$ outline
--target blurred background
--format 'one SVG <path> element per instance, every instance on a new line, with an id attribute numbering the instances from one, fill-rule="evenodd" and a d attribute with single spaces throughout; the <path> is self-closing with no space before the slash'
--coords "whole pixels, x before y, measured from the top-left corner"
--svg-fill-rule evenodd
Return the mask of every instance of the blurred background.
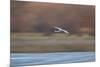
<path id="1" fill-rule="evenodd" d="M 48 3 L 35 2 L 19 1 L 11 0 L 11 29 L 10 27 L 11 35 L 11 52 L 49 52 L 66 51 L 95 51 L 95 6 L 93 5 L 82 5 L 66 4 Z M 57 29 L 53 28 L 56 26 L 68 31 L 69 33 L 67 34 L 63 32 L 53 32 Z"/>

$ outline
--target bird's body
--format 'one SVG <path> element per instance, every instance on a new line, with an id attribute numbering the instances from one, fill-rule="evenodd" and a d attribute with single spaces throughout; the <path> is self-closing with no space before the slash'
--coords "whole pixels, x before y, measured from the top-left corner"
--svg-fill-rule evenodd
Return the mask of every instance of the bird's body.
<path id="1" fill-rule="evenodd" d="M 56 27 L 53 28 L 58 29 L 58 30 L 53 31 L 56 32 L 62 32 L 63 30 L 63 32 L 68 34 L 69 32 L 68 31 L 63 29 L 59 27 L 54 26 Z"/>

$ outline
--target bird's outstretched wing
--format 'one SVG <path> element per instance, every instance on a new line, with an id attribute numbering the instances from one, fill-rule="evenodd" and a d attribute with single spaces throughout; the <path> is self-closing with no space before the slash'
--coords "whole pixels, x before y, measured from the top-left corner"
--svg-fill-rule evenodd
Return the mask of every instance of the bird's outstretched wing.
<path id="1" fill-rule="evenodd" d="M 54 32 L 59 32 L 63 31 L 65 33 L 70 33 L 68 31 L 55 26 L 54 28 L 59 29 Z"/>
<path id="2" fill-rule="evenodd" d="M 54 28 L 58 29 L 59 30 L 63 30 L 60 28 L 55 26 Z"/>

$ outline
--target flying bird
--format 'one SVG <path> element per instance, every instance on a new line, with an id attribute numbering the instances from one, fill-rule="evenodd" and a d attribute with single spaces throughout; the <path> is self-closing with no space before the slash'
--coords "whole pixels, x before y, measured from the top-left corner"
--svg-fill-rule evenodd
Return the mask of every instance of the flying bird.
<path id="1" fill-rule="evenodd" d="M 63 29 L 59 27 L 54 26 L 56 27 L 53 28 L 58 29 L 58 30 L 53 31 L 56 32 L 62 32 L 63 30 L 63 32 L 68 34 L 69 32 L 68 31 Z"/>

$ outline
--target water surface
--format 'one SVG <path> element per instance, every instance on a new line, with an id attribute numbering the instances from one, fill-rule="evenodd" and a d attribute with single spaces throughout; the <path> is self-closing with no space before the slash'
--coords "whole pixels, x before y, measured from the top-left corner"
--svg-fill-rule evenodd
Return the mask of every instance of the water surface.
<path id="1" fill-rule="evenodd" d="M 38 65 L 49 64 L 61 64 L 72 63 L 87 62 L 91 62 L 95 61 L 95 53 L 93 52 L 59 52 L 55 53 L 11 53 L 11 67 L 13 67 L 17 66 L 15 67 L 24 66 Z"/>

